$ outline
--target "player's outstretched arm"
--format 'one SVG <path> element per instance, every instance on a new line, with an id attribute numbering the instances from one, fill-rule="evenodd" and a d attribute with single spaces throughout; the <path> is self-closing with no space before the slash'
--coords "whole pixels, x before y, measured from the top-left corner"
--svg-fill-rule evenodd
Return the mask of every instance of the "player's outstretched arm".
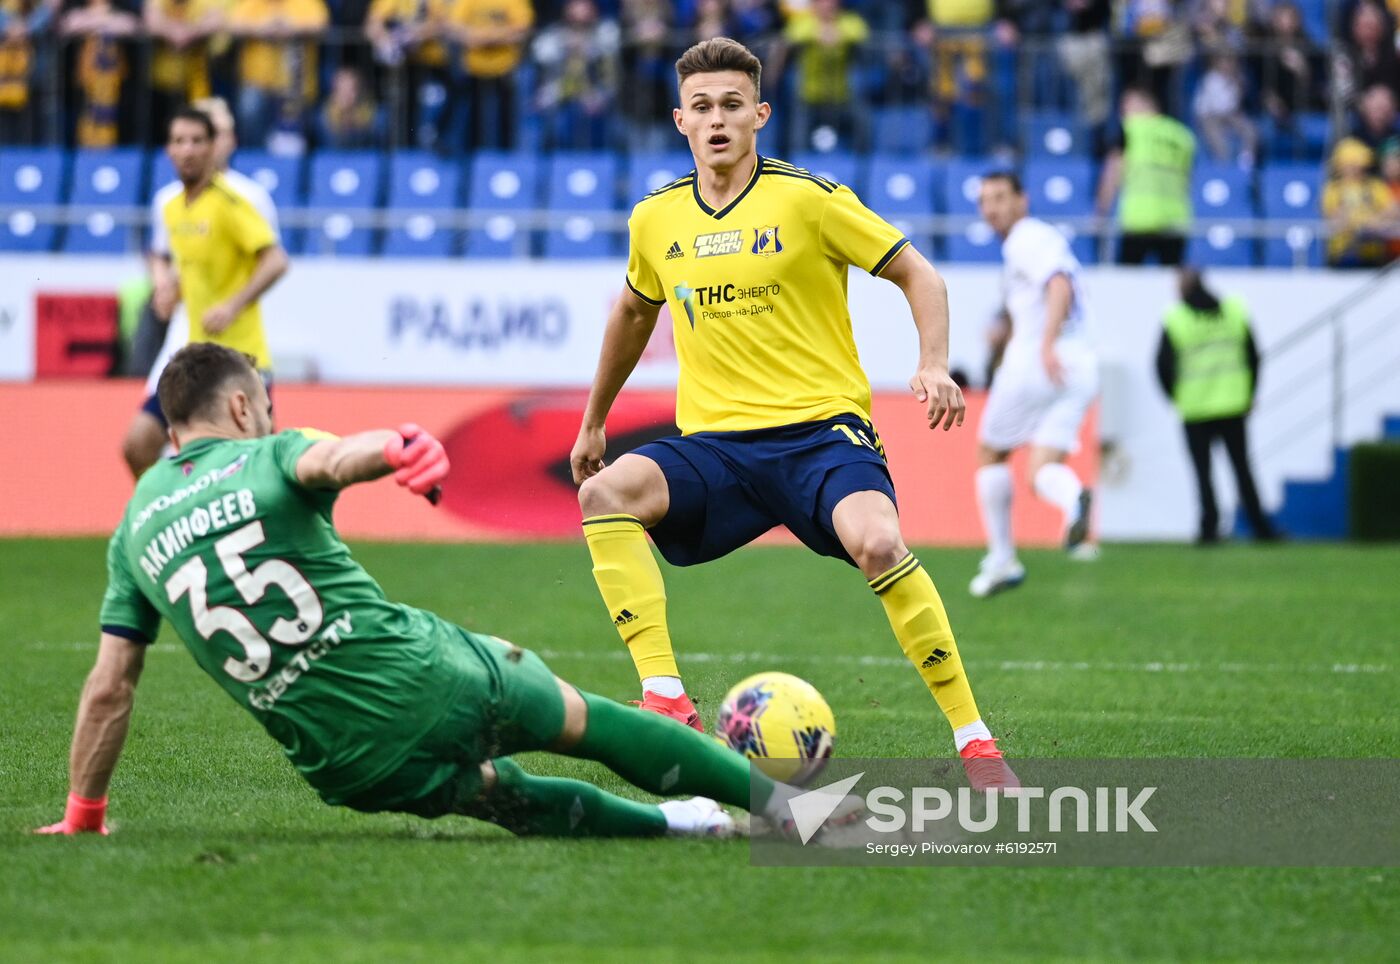
<path id="1" fill-rule="evenodd" d="M 85 683 L 80 699 L 70 755 L 70 791 L 63 820 L 35 831 L 42 834 L 108 833 L 105 818 L 108 787 L 127 735 L 135 689 L 144 665 L 145 645 L 105 632 L 101 636 L 97 660 Z"/>
<path id="2" fill-rule="evenodd" d="M 640 359 L 654 329 L 661 306 L 648 303 L 625 287 L 609 315 L 605 329 L 602 348 L 577 441 L 570 456 L 574 481 L 578 485 L 602 469 L 606 445 L 605 434 L 606 417 L 618 394 Z"/>
<path id="3" fill-rule="evenodd" d="M 308 448 L 296 462 L 297 479 L 310 489 L 342 489 L 348 486 L 377 479 L 393 472 L 397 483 L 417 495 L 427 495 L 445 479 L 450 470 L 450 462 L 442 443 L 432 435 L 415 424 L 405 423 L 396 430 L 372 430 L 344 437 L 320 441 Z"/>
<path id="4" fill-rule="evenodd" d="M 917 400 L 925 405 L 930 429 L 942 425 L 945 431 L 964 422 L 965 404 L 961 390 L 949 375 L 948 362 L 949 328 L 949 308 L 946 284 L 934 267 L 911 245 L 906 245 L 881 272 L 882 277 L 895 283 L 905 295 L 918 332 L 920 345 L 918 367 L 909 384 Z"/>

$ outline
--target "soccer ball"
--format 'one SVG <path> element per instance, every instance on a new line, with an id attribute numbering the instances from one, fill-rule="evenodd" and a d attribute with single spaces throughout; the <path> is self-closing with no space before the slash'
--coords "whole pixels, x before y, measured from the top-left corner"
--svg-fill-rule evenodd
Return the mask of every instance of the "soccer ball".
<path id="1" fill-rule="evenodd" d="M 737 684 L 727 693 L 721 705 L 715 730 L 717 737 L 734 750 L 755 761 L 764 772 L 774 779 L 798 785 L 806 784 L 819 773 L 832 753 L 836 731 L 834 716 L 826 701 L 812 685 L 793 675 L 777 672 L 765 672 L 748 677 Z"/>

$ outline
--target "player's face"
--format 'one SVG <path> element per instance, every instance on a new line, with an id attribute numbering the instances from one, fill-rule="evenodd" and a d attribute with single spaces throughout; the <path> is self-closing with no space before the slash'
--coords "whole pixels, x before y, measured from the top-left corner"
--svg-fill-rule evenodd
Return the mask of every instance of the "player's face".
<path id="1" fill-rule="evenodd" d="M 766 124 L 771 112 L 770 104 L 758 102 L 753 84 L 747 75 L 738 70 L 691 75 L 680 85 L 681 106 L 673 112 L 677 129 L 686 136 L 696 164 L 713 169 L 729 169 L 751 157 L 755 151 L 756 133 Z"/>
<path id="2" fill-rule="evenodd" d="M 273 430 L 272 409 L 269 395 L 260 377 L 254 376 L 245 382 L 241 392 L 235 395 L 235 407 L 240 409 L 237 417 L 245 437 L 258 438 L 271 434 Z"/>
<path id="3" fill-rule="evenodd" d="M 213 143 L 204 126 L 196 121 L 177 119 L 171 125 L 167 148 L 167 153 L 181 181 L 186 184 L 196 184 L 210 172 L 213 155 Z"/>
<path id="4" fill-rule="evenodd" d="M 1024 196 L 1016 193 L 1008 182 L 998 179 L 987 179 L 982 182 L 979 199 L 979 212 L 982 218 L 993 231 L 1004 238 L 1018 220 L 1026 214 L 1026 204 Z"/>

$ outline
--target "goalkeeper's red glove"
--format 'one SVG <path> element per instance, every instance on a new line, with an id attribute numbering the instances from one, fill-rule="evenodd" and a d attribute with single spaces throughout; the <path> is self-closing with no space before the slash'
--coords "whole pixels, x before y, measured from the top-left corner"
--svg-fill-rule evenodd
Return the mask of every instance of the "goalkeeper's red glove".
<path id="1" fill-rule="evenodd" d="M 95 799 L 84 798 L 70 791 L 67 801 L 64 818 L 60 822 L 36 829 L 35 834 L 55 834 L 70 835 L 90 832 L 108 836 L 109 830 L 105 823 L 105 816 L 108 799 L 106 796 Z"/>
<path id="2" fill-rule="evenodd" d="M 407 488 L 416 495 L 429 495 L 447 475 L 450 469 L 450 463 L 442 442 L 412 422 L 398 427 L 399 437 L 388 440 L 383 448 L 383 455 L 389 466 L 395 470 L 394 477 L 396 483 Z"/>

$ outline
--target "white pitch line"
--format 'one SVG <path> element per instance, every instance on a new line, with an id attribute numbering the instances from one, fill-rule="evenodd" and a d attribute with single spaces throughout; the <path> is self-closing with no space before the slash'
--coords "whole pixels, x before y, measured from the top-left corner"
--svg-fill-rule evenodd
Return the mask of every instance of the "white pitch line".
<path id="1" fill-rule="evenodd" d="M 974 658 L 968 661 L 974 668 L 1016 672 L 1079 672 L 1256 674 L 1326 672 L 1342 675 L 1389 674 L 1393 668 L 1389 664 L 1339 663 L 1326 666 L 1232 662 L 1198 663 L 1156 661 L 1144 662 L 1028 660 L 1004 660 L 991 663 Z M 678 655 L 683 663 L 758 663 L 774 665 L 796 662 L 804 662 L 867 667 L 904 667 L 909 665 L 905 658 L 879 655 L 744 652 L 727 653 L 682 651 Z M 631 658 L 624 649 L 609 647 L 593 651 L 538 649 L 538 653 L 544 660 L 621 661 Z M 46 651 L 96 651 L 96 642 L 52 642 L 41 641 L 21 644 L 28 649 Z M 184 653 L 183 646 L 159 645 L 152 648 L 153 653 Z"/>

